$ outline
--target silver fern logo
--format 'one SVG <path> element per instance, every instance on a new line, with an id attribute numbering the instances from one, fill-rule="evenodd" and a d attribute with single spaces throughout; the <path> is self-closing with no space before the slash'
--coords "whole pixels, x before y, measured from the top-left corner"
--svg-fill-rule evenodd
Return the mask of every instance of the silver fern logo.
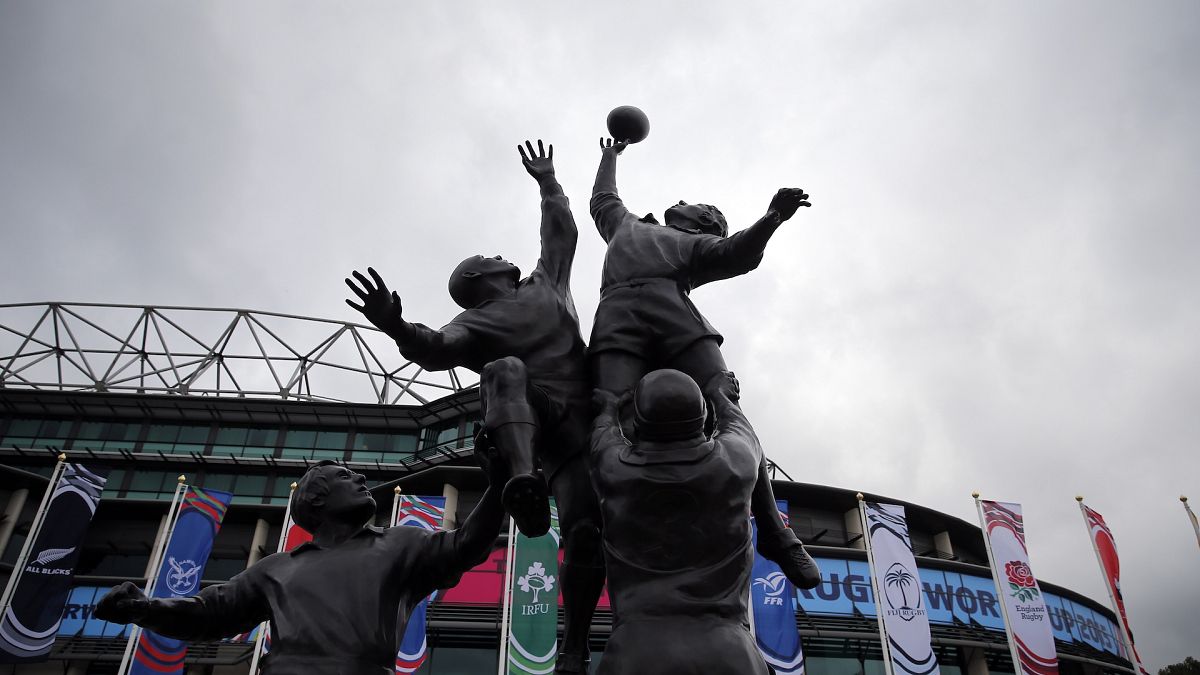
<path id="1" fill-rule="evenodd" d="M 33 564 L 38 565 L 44 565 L 65 558 L 75 551 L 75 547 L 57 548 L 46 549 L 39 553 L 37 557 L 33 560 Z"/>

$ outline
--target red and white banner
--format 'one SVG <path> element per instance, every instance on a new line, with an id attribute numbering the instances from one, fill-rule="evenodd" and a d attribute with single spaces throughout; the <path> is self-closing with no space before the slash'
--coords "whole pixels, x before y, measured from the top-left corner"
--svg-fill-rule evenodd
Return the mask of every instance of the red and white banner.
<path id="1" fill-rule="evenodd" d="M 1085 505 L 1080 500 L 1080 505 L 1101 570 L 1105 580 L 1114 611 L 1118 616 L 1124 633 L 1128 650 L 1141 673 L 1149 675 L 1144 667 L 1133 641 L 1132 633 L 1127 616 L 1120 580 L 1120 565 L 1115 543 L 1111 531 L 1100 514 Z"/>
<path id="2" fill-rule="evenodd" d="M 1000 598 L 1014 664 L 1020 664 L 1018 672 L 1030 675 L 1058 675 L 1058 661 L 1050 619 L 1040 589 L 1030 567 L 1020 504 L 976 500 L 992 570 Z"/>
<path id="3" fill-rule="evenodd" d="M 1187 497 L 1181 496 L 1180 499 L 1190 520 L 1194 530 L 1198 545 L 1200 545 L 1200 521 L 1187 503 Z"/>

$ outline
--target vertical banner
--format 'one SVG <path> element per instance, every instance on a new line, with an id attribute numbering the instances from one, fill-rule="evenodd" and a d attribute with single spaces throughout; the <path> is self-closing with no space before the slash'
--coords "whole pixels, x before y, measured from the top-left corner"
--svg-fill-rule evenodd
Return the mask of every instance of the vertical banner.
<path id="1" fill-rule="evenodd" d="M 879 623 L 887 646 L 885 656 L 890 662 L 890 672 L 899 675 L 939 675 L 940 669 L 931 645 L 931 634 L 924 595 L 912 547 L 903 506 L 860 501 L 865 530 L 865 541 L 869 555 L 869 564 L 875 591 Z"/>
<path id="2" fill-rule="evenodd" d="M 1120 565 L 1115 543 L 1111 531 L 1100 514 L 1083 504 L 1082 497 L 1077 497 L 1104 578 L 1114 612 L 1118 617 L 1131 658 L 1136 665 L 1139 672 L 1148 675 L 1134 644 L 1132 631 L 1128 619 L 1120 582 Z"/>
<path id="3" fill-rule="evenodd" d="M 765 660 L 778 674 L 803 674 L 805 670 L 799 634 L 797 630 L 794 605 L 796 593 L 793 585 L 782 572 L 777 564 L 766 559 L 757 552 L 757 525 L 752 517 L 753 536 L 756 551 L 751 576 L 751 601 L 752 623 L 758 648 Z M 787 524 L 787 502 L 782 500 L 777 502 L 777 507 Z"/>
<path id="4" fill-rule="evenodd" d="M 404 675 L 415 673 L 427 659 L 427 635 L 426 624 L 427 606 L 436 596 L 436 592 L 420 602 L 411 614 L 396 657 L 395 672 Z M 440 529 L 444 518 L 445 497 L 419 497 L 396 494 L 397 504 L 392 526 L 411 526 L 433 531 Z"/>
<path id="5" fill-rule="evenodd" d="M 298 486 L 297 482 L 291 482 L 287 506 L 284 514 L 283 525 L 277 547 L 276 552 L 289 552 L 304 543 L 312 540 L 313 536 L 294 522 L 291 516 L 292 510 L 292 498 Z M 260 659 L 270 650 L 270 626 L 268 621 L 254 629 L 254 646 L 253 653 L 250 663 L 249 674 L 254 675 L 258 673 Z"/>
<path id="6" fill-rule="evenodd" d="M 109 470 L 63 462 L 60 475 L 36 522 L 36 530 L 31 530 L 23 555 L 14 569 L 15 586 L 7 597 L 0 624 L 0 662 L 11 663 L 44 661 L 48 656 L 60 624 L 84 537 L 94 514 Z"/>
<path id="7" fill-rule="evenodd" d="M 551 500 L 551 526 L 548 534 L 535 538 L 528 538 L 514 529 L 510 533 L 515 539 L 507 587 L 511 595 L 507 657 L 507 675 L 542 675 L 552 672 L 555 666 L 557 651 L 558 593 L 558 553 L 560 537 L 557 509 Z"/>
<path id="8" fill-rule="evenodd" d="M 1014 664 L 1019 664 L 1020 672 L 1029 675 L 1058 675 L 1058 663 L 1050 619 L 1040 589 L 1029 565 L 1021 508 L 1020 504 L 980 500 L 976 497 L 986 546 L 1004 617 Z"/>
<path id="9" fill-rule="evenodd" d="M 1198 545 L 1200 545 L 1200 521 L 1190 507 L 1186 496 L 1180 496 L 1180 500 L 1182 503 L 1193 527 Z"/>
<path id="10" fill-rule="evenodd" d="M 232 497 L 229 493 L 190 487 L 186 491 L 175 525 L 171 533 L 151 594 L 153 598 L 189 597 L 196 594 L 215 538 Z M 148 630 L 142 630 L 139 636 L 129 673 L 133 675 L 151 675 L 183 672 L 187 648 L 185 642 L 158 635 Z"/>

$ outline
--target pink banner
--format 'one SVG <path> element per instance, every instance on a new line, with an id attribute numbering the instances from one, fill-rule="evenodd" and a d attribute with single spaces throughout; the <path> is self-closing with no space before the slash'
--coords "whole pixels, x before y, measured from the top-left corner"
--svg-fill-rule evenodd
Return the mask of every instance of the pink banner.
<path id="1" fill-rule="evenodd" d="M 1108 589 L 1125 632 L 1128 637 L 1133 659 L 1136 663 L 1139 671 L 1145 675 L 1149 675 L 1143 665 L 1133 640 L 1120 583 L 1120 564 L 1114 538 L 1109 528 L 1100 514 L 1081 503 L 1082 508 L 1089 531 Z"/>

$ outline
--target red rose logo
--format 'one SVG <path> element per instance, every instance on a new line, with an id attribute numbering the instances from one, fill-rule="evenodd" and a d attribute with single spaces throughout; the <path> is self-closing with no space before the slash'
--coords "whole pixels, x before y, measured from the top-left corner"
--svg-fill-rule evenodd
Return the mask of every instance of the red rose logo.
<path id="1" fill-rule="evenodd" d="M 1005 564 L 1005 571 L 1014 596 L 1019 600 L 1027 601 L 1038 595 L 1035 579 L 1027 563 L 1020 561 L 1010 561 Z"/>

